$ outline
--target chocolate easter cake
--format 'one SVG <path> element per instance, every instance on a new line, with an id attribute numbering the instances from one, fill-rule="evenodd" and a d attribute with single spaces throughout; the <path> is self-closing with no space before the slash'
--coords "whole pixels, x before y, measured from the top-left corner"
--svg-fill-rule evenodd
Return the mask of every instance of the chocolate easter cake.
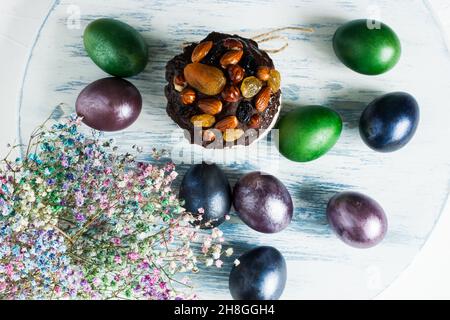
<path id="1" fill-rule="evenodd" d="M 165 89 L 165 94 L 168 100 L 167 113 L 180 127 L 187 130 L 191 142 L 210 148 L 220 148 L 235 145 L 249 145 L 274 125 L 279 113 L 280 105 L 280 74 L 275 68 L 272 60 L 267 53 L 258 48 L 258 44 L 253 40 L 234 35 L 212 32 L 201 42 L 192 44 L 184 48 L 184 52 L 176 56 L 166 64 L 166 79 L 168 83 Z"/>

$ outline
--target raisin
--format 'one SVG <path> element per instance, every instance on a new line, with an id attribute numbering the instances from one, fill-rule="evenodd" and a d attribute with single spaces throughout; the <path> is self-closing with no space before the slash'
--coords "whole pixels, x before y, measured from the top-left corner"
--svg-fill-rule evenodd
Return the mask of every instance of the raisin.
<path id="1" fill-rule="evenodd" d="M 216 66 L 220 65 L 220 60 L 225 52 L 226 52 L 226 49 L 222 46 L 217 44 L 213 46 L 213 47 L 209 52 L 206 57 L 202 60 L 202 62 L 207 64 Z"/>
<path id="2" fill-rule="evenodd" d="M 248 76 L 253 76 L 256 74 L 257 68 L 257 64 L 255 58 L 251 55 L 248 54 L 248 52 L 245 52 L 244 55 L 245 56 L 241 59 L 240 64 L 245 70 L 245 74 Z"/>
<path id="3" fill-rule="evenodd" d="M 280 89 L 281 79 L 280 73 L 277 70 L 273 69 L 274 70 L 270 70 L 269 77 L 267 81 L 268 85 L 272 90 L 272 92 L 276 92 Z"/>
<path id="4" fill-rule="evenodd" d="M 241 85 L 241 93 L 243 97 L 248 98 L 252 98 L 258 94 L 262 88 L 263 84 L 263 82 L 257 78 L 253 76 L 251 76 L 244 79 Z"/>
<path id="5" fill-rule="evenodd" d="M 245 124 L 249 122 L 253 113 L 253 107 L 250 101 L 242 101 L 239 105 L 236 112 L 236 116 L 240 122 Z"/>

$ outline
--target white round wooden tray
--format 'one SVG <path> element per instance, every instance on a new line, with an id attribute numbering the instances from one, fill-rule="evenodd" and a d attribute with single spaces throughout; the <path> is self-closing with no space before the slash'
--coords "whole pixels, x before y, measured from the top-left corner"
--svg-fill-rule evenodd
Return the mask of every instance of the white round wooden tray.
<path id="1" fill-rule="evenodd" d="M 274 174 L 286 184 L 294 200 L 295 212 L 292 224 L 283 232 L 271 235 L 260 234 L 250 229 L 235 216 L 221 227 L 237 255 L 255 246 L 270 245 L 278 248 L 286 258 L 288 266 L 288 281 L 282 299 L 340 298 L 372 298 L 389 285 L 405 268 L 422 247 L 439 216 L 449 191 L 450 161 L 448 153 L 450 135 L 448 97 L 450 90 L 450 62 L 447 48 L 426 2 L 415 0 L 385 1 L 294 0 L 280 1 L 210 1 L 76 0 L 61 0 L 54 3 L 38 34 L 25 72 L 19 108 L 20 137 L 24 139 L 61 103 L 66 104 L 55 113 L 57 117 L 74 110 L 74 103 L 80 90 L 92 81 L 107 76 L 87 56 L 83 47 L 82 36 L 84 28 L 90 21 L 102 17 L 113 17 L 127 22 L 142 32 L 149 45 L 150 61 L 144 73 L 130 79 L 140 90 L 144 99 L 144 110 L 137 122 L 125 131 L 110 134 L 125 151 L 135 143 L 148 151 L 153 147 L 170 149 L 176 162 L 180 173 L 184 173 L 191 161 L 214 160 L 226 171 L 233 185 L 240 175 L 254 170 L 261 170 Z M 268 30 L 286 26 L 306 26 L 315 28 L 314 34 L 284 33 L 289 39 L 289 48 L 272 56 L 282 75 L 283 113 L 301 105 L 320 104 L 329 106 L 340 112 L 344 120 L 344 130 L 340 141 L 326 156 L 308 164 L 294 163 L 280 157 L 273 141 L 265 139 L 250 147 L 224 153 L 220 151 L 203 153 L 201 148 L 192 147 L 183 140 L 176 126 L 165 113 L 164 78 L 166 61 L 180 52 L 183 41 L 199 41 L 211 31 L 231 32 L 250 37 Z M 403 54 L 400 62 L 393 70 L 382 76 L 370 77 L 357 74 L 343 66 L 334 55 L 331 44 L 332 35 L 339 25 L 352 19 L 374 16 L 392 26 L 398 34 L 403 44 Z M 416 97 L 421 107 L 421 122 L 417 134 L 409 145 L 396 153 L 388 154 L 375 153 L 362 143 L 358 133 L 358 119 L 364 106 L 378 95 L 392 91 L 408 91 Z M 346 190 L 362 191 L 378 200 L 386 210 L 389 221 L 389 231 L 384 241 L 373 249 L 361 250 L 348 247 L 335 237 L 326 222 L 325 209 L 328 200 L 334 193 Z M 201 298 L 231 298 L 228 291 L 228 274 L 232 264 L 230 259 L 222 269 L 209 268 L 194 280 Z"/>

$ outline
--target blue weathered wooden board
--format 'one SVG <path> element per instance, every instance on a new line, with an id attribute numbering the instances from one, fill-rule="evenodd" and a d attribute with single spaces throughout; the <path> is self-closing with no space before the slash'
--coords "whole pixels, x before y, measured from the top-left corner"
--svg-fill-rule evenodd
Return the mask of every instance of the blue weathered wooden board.
<path id="1" fill-rule="evenodd" d="M 276 246 L 288 261 L 288 282 L 282 298 L 370 298 L 379 293 L 395 279 L 419 251 L 438 218 L 449 189 L 449 149 L 450 128 L 447 124 L 450 113 L 447 103 L 447 95 L 450 89 L 450 61 L 447 49 L 432 15 L 423 1 L 290 0 L 282 1 L 257 0 L 199 1 L 87 0 L 55 1 L 39 33 L 27 67 L 19 108 L 20 136 L 27 137 L 33 128 L 44 120 L 58 103 L 65 103 L 70 113 L 81 89 L 92 81 L 107 76 L 87 57 L 82 44 L 83 29 L 91 21 L 100 17 L 113 17 L 128 22 L 142 32 L 149 45 L 150 61 L 144 73 L 130 80 L 143 92 L 144 110 L 137 122 L 125 131 L 110 134 L 125 150 L 136 143 L 148 150 L 153 147 L 169 149 L 183 174 L 191 163 L 207 159 L 221 164 L 233 184 L 241 175 L 254 170 L 262 170 L 278 176 L 286 185 L 294 198 L 295 214 L 293 222 L 285 231 L 274 235 L 264 235 L 251 230 L 235 216 L 221 227 L 237 254 L 261 244 Z M 211 31 L 235 32 L 248 37 L 282 26 L 306 26 L 315 28 L 314 34 L 284 33 L 289 39 L 289 49 L 272 56 L 282 75 L 283 105 L 282 113 L 302 105 L 323 104 L 338 110 L 343 116 L 345 126 L 342 137 L 334 149 L 324 157 L 311 163 L 299 164 L 281 158 L 272 139 L 266 139 L 248 148 L 225 151 L 206 151 L 185 143 L 181 133 L 165 113 L 164 76 L 166 62 L 181 51 L 182 42 L 200 40 Z M 374 77 L 359 75 L 345 68 L 332 53 L 331 40 L 335 29 L 347 20 L 375 15 L 393 27 L 402 40 L 403 56 L 396 68 L 385 75 Z M 394 154 L 377 154 L 364 145 L 358 135 L 357 123 L 363 107 L 379 94 L 395 90 L 410 91 L 421 104 L 422 119 L 417 135 L 407 147 Z M 383 205 L 389 217 L 389 231 L 384 242 L 374 249 L 362 250 L 350 248 L 338 240 L 327 225 L 324 209 L 329 198 L 337 191 L 355 190 L 369 194 Z M 228 273 L 231 267 L 230 262 L 222 269 L 211 268 L 196 279 L 201 298 L 230 298 L 228 291 Z"/>

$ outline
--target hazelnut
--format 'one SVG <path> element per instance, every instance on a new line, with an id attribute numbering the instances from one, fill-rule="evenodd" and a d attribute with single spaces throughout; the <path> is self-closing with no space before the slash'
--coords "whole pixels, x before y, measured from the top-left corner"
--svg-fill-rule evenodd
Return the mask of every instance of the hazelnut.
<path id="1" fill-rule="evenodd" d="M 211 142 L 215 140 L 216 138 L 216 136 L 214 132 L 212 131 L 214 130 L 205 130 L 203 133 L 203 141 L 206 142 Z"/>
<path id="2" fill-rule="evenodd" d="M 260 66 L 257 71 L 257 78 L 261 80 L 262 81 L 267 81 L 269 79 L 270 75 L 270 68 L 266 66 Z"/>
<path id="3" fill-rule="evenodd" d="M 223 46 L 229 50 L 242 50 L 243 48 L 243 44 L 240 40 L 233 38 L 228 38 L 224 40 L 223 45 Z"/>
<path id="4" fill-rule="evenodd" d="M 253 129 L 257 129 L 260 128 L 261 124 L 261 116 L 258 114 L 254 114 L 250 119 L 249 123 L 248 121 L 248 126 Z"/>
<path id="5" fill-rule="evenodd" d="M 245 75 L 245 73 L 244 69 L 240 66 L 236 64 L 237 65 L 230 65 L 228 68 L 228 74 L 230 79 L 233 84 L 237 84 L 242 81 Z"/>
<path id="6" fill-rule="evenodd" d="M 194 90 L 190 88 L 185 88 L 181 93 L 181 99 L 183 104 L 186 105 L 190 105 L 194 103 L 196 98 L 196 94 Z"/>
<path id="7" fill-rule="evenodd" d="M 187 83 L 183 75 L 178 75 L 174 77 L 173 82 L 174 87 L 176 91 L 181 92 L 186 88 L 187 84 Z"/>
<path id="8" fill-rule="evenodd" d="M 235 86 L 231 85 L 226 87 L 225 88 L 222 92 L 222 96 L 223 100 L 230 103 L 239 101 L 241 97 L 241 94 L 239 88 Z"/>

